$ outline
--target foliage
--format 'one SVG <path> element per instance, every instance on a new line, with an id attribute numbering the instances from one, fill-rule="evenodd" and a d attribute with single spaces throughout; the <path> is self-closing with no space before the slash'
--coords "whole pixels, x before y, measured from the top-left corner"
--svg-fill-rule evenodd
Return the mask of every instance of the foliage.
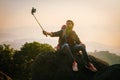
<path id="1" fill-rule="evenodd" d="M 68 65 L 72 65 L 70 64 L 72 63 L 68 62 L 69 60 L 68 56 L 65 56 L 65 54 L 54 54 L 54 50 L 51 46 L 47 44 L 43 44 L 38 42 L 29 42 L 31 43 L 26 42 L 21 48 L 20 50 L 14 50 L 14 49 L 9 46 L 11 45 L 5 45 L 7 44 L 0 45 L 0 71 L 4 72 L 6 74 L 12 78 L 14 80 L 30 80 L 32 79 L 31 74 L 32 74 L 31 71 L 31 65 L 33 64 L 33 60 L 34 62 L 38 62 L 39 64 L 36 65 L 41 66 L 36 68 L 36 66 L 34 66 L 34 70 L 38 72 L 41 72 L 39 71 L 38 70 L 38 69 L 44 72 L 45 71 L 45 72 L 49 72 L 54 73 L 56 69 L 57 70 L 58 70 L 57 74 L 55 73 L 58 77 L 61 73 L 61 76 L 63 73 L 68 74 L 70 74 L 71 77 L 71 74 L 68 69 L 72 70 L 70 69 L 72 68 Z M 109 60 L 111 59 L 112 61 L 118 59 L 118 62 L 120 62 L 118 58 L 117 59 L 116 55 L 109 55 L 108 53 L 110 52 L 104 52 L 104 54 L 100 54 L 99 53 L 98 51 L 96 54 L 99 54 L 99 57 L 102 55 L 103 57 L 103 55 L 107 57 L 107 59 L 110 58 Z M 102 68 L 104 63 L 98 59 L 97 58 L 93 58 L 93 62 L 96 64 L 94 65 L 98 65 L 97 68 L 100 67 Z M 83 64 L 80 62 L 79 61 L 82 61 L 80 56 L 76 56 L 76 60 L 77 59 L 79 63 L 80 67 L 83 67 Z M 81 68 L 80 71 L 80 75 L 81 73 L 82 75 L 81 70 L 85 70 Z M 49 69 L 46 71 L 44 70 L 44 68 Z M 66 69 L 67 72 L 65 73 L 64 71 L 66 71 L 63 69 Z M 37 61 L 34 60 L 37 59 L 38 58 L 39 58 Z M 41 62 L 38 61 L 44 61 L 40 63 Z M 102 60 L 105 59 L 104 57 Z M 63 71 L 64 72 L 62 72 L 59 71 Z M 37 72 L 36 76 L 38 74 Z M 52 74 L 51 74 L 49 75 L 54 75 Z M 37 56 L 37 58 L 35 57 Z M 112 56 L 114 57 L 110 57 Z M 40 58 L 38 57 L 40 57 L 42 58 Z M 44 62 L 45 61 L 47 62 Z M 56 63 L 53 63 L 54 62 Z M 62 64 L 59 64 L 60 63 Z M 53 66 L 55 67 L 52 67 Z M 88 77 L 89 79 L 89 76 Z"/>
<path id="2" fill-rule="evenodd" d="M 10 48 L 10 45 L 2 44 L 4 45 L 0 45 L 0 71 L 2 71 L 7 74 L 10 75 L 12 74 L 11 68 L 12 66 L 11 62 L 12 64 L 12 55 L 14 52 L 13 48 Z"/>
<path id="3" fill-rule="evenodd" d="M 15 50 L 12 48 L 10 48 L 10 45 L 5 45 L 7 44 L 0 45 L 0 71 L 4 72 L 10 76 L 10 78 L 11 76 L 13 80 L 31 80 L 31 66 L 36 56 L 40 53 L 52 51 L 54 51 L 54 50 L 50 45 L 46 44 L 42 44 L 37 42 L 33 42 L 29 43 L 26 42 L 21 48 L 19 51 Z"/>

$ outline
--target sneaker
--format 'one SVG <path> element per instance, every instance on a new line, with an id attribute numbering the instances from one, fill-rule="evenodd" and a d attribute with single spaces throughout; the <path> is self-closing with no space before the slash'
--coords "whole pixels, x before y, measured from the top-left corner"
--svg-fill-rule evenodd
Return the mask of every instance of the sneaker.
<path id="1" fill-rule="evenodd" d="M 72 67 L 73 71 L 78 71 L 78 65 L 76 61 L 74 61 Z"/>
<path id="2" fill-rule="evenodd" d="M 94 72 L 98 71 L 97 70 L 93 64 L 91 63 L 90 62 L 88 66 L 85 66 L 86 68 Z"/>

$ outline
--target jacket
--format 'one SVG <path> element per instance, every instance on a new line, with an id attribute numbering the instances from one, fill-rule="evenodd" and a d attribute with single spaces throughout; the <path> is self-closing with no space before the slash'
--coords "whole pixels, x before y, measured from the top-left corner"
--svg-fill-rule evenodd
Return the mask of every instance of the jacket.
<path id="1" fill-rule="evenodd" d="M 53 36 L 51 37 L 59 37 L 58 45 L 61 47 L 64 43 L 68 43 L 70 47 L 71 46 L 75 46 L 73 45 L 78 44 L 82 43 L 79 38 L 75 31 L 72 30 L 72 32 L 71 30 L 69 34 L 66 33 L 65 29 L 63 29 L 61 30 L 56 32 L 52 32 Z"/>

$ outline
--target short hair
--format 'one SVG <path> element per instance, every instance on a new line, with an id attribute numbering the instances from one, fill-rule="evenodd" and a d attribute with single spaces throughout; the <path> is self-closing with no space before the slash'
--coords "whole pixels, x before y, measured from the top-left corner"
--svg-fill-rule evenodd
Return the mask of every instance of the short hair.
<path id="1" fill-rule="evenodd" d="M 65 22 L 71 22 L 74 27 L 74 22 L 72 20 L 68 20 Z"/>

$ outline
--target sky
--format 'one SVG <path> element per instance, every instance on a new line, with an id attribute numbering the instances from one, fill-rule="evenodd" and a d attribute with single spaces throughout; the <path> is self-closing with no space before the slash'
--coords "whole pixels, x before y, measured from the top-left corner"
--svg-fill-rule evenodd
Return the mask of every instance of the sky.
<path id="1" fill-rule="evenodd" d="M 43 42 L 48 43 L 54 46 L 54 44 L 57 44 L 57 39 L 59 38 L 54 38 L 46 37 L 42 34 L 42 30 L 39 27 L 34 18 L 31 14 L 31 8 L 34 7 L 38 10 L 37 11 L 35 14 L 35 15 L 38 19 L 45 30 L 49 32 L 52 32 L 60 30 L 61 26 L 69 19 L 74 21 L 75 27 L 74 25 L 74 29 L 80 38 L 83 43 L 86 42 L 96 42 L 107 45 L 112 46 L 118 48 L 120 47 L 120 0 L 0 0 L 0 42 L 12 40 L 21 39 L 40 39 L 42 43 Z M 49 39 L 53 41 L 54 42 L 49 41 Z"/>

